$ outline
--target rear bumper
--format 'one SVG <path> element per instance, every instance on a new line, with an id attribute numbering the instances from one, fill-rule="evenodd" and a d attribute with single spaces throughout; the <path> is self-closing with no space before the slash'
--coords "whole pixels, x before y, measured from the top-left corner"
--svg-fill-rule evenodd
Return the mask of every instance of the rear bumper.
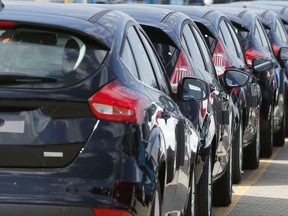
<path id="1" fill-rule="evenodd" d="M 78 207 L 74 206 L 61 206 L 39 205 L 34 205 L 14 204 L 0 204 L 0 209 L 1 215 L 10 216 L 20 216 L 18 215 L 34 216 L 80 216 L 78 215 L 85 216 L 94 216 L 94 215 L 91 208 Z"/>

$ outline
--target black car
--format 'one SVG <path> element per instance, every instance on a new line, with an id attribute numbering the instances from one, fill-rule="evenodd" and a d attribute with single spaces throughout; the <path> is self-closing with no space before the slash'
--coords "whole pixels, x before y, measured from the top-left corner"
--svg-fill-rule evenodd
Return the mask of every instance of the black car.
<path id="1" fill-rule="evenodd" d="M 227 7 L 224 12 L 230 19 L 237 30 L 237 34 L 244 52 L 248 65 L 251 66 L 254 58 L 263 58 L 270 59 L 275 65 L 272 69 L 267 71 L 267 73 L 261 73 L 258 77 L 263 97 L 260 114 L 261 148 L 261 155 L 265 157 L 271 156 L 273 149 L 273 144 L 278 145 L 283 145 L 284 135 L 285 135 L 283 126 L 279 135 L 279 131 L 275 135 L 274 126 L 275 126 L 274 121 L 279 122 L 276 126 L 280 124 L 279 121 L 285 125 L 285 121 L 282 121 L 284 116 L 284 94 L 283 96 L 284 85 L 280 76 L 283 72 L 279 63 L 273 53 L 272 47 L 264 27 L 258 15 L 244 8 L 233 8 Z M 285 53 L 285 49 L 279 51 L 280 56 Z M 283 112 L 279 112 L 280 109 Z"/>
<path id="2" fill-rule="evenodd" d="M 81 5 L 27 3 L 5 3 L 1 10 L 0 27 L 0 105 L 1 109 L 0 116 L 0 209 L 1 215 L 58 216 L 129 215 L 159 215 L 163 212 L 172 212 L 179 211 L 175 203 L 187 203 L 187 196 L 194 197 L 194 162 L 201 143 L 192 122 L 183 115 L 173 99 L 170 83 L 154 47 L 143 30 L 135 20 L 122 12 Z M 186 77 L 180 81 L 177 91 L 178 101 L 207 100 L 210 90 L 207 84 L 199 79 Z"/>
<path id="3" fill-rule="evenodd" d="M 150 7 L 143 5 L 118 5 L 120 6 L 107 7 L 120 10 L 126 12 L 139 22 L 151 39 L 163 62 L 172 84 L 176 86 L 183 76 L 191 76 L 201 78 L 208 82 L 212 88 L 209 100 L 196 104 L 179 102 L 178 104 L 182 112 L 194 123 L 195 127 L 199 132 L 202 143 L 205 150 L 199 149 L 201 159 L 197 161 L 204 161 L 204 174 L 200 175 L 198 170 L 203 170 L 203 164 L 196 164 L 196 179 L 200 179 L 196 193 L 198 204 L 197 208 L 200 215 L 209 215 L 211 212 L 211 202 L 207 196 L 211 198 L 211 182 L 213 182 L 213 194 L 214 204 L 229 205 L 232 197 L 231 160 L 232 119 L 233 113 L 232 109 L 233 103 L 230 96 L 224 90 L 219 81 L 208 49 L 204 39 L 195 23 L 187 16 L 182 13 L 176 12 L 170 9 L 163 9 L 161 5 L 150 5 Z M 240 78 L 233 87 L 244 84 Z M 231 91 L 231 83 L 229 87 L 225 81 L 224 86 Z M 237 71 L 233 76 L 242 75 L 244 74 Z M 213 167 L 213 175 L 211 180 L 211 171 Z M 194 113 L 200 114 L 195 118 Z M 215 121 L 216 131 L 213 125 Z"/>
<path id="4" fill-rule="evenodd" d="M 288 47 L 288 38 L 287 31 L 284 24 L 288 22 L 288 10 L 287 6 L 283 7 L 272 5 L 262 4 L 262 2 L 255 1 L 243 4 L 242 7 L 248 8 L 246 10 L 251 10 L 259 16 L 264 26 L 272 47 L 273 52 L 285 72 L 284 76 L 282 72 L 277 72 L 278 78 L 278 85 L 283 85 L 283 89 L 279 96 L 280 103 L 284 103 L 284 109 L 277 110 L 278 114 L 274 115 L 278 116 L 282 114 L 285 121 L 282 122 L 281 119 L 275 119 L 274 124 L 276 133 L 274 137 L 276 146 L 282 146 L 285 142 L 284 140 L 285 136 L 288 136 L 288 113 L 288 98 L 285 97 L 288 93 L 288 62 L 286 59 L 285 61 L 281 60 L 279 54 L 279 50 L 284 47 L 286 50 Z"/>
<path id="5" fill-rule="evenodd" d="M 233 126 L 234 130 L 233 141 L 233 152 L 232 169 L 233 183 L 238 183 L 241 181 L 242 165 L 243 163 L 245 167 L 252 166 L 257 169 L 259 162 L 259 133 L 258 135 L 259 115 L 260 105 L 262 101 L 262 97 L 258 83 L 253 80 L 246 86 L 241 88 L 234 88 L 231 95 L 233 99 L 234 107 L 234 117 Z M 235 68 L 247 72 L 249 71 L 246 65 L 242 50 L 232 25 L 228 19 L 223 13 L 208 7 L 181 7 L 183 12 L 190 16 L 195 21 L 202 33 L 210 50 L 219 78 L 222 79 L 223 73 L 226 69 Z"/>

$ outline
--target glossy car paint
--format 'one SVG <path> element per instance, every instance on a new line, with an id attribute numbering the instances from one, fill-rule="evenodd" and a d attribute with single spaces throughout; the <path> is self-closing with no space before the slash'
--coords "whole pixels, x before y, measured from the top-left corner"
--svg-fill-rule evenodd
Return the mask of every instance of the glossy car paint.
<path id="1" fill-rule="evenodd" d="M 274 55 L 278 58 L 278 54 L 281 47 L 287 47 L 288 38 L 287 33 L 279 15 L 275 11 L 271 10 L 269 6 L 265 5 L 257 4 L 243 4 L 242 7 L 257 14 L 259 16 L 260 20 L 266 29 L 267 34 L 273 50 Z M 286 97 L 288 90 L 288 80 L 284 73 L 285 69 L 285 63 L 278 62 L 278 68 L 276 69 L 277 81 L 277 85 L 279 86 L 279 90 L 276 96 L 276 105 L 274 109 L 274 133 L 277 133 L 281 128 L 282 122 L 285 117 L 284 113 L 285 111 L 285 106 L 287 107 L 286 101 Z M 232 5 L 238 5 L 237 3 Z"/>
<path id="2" fill-rule="evenodd" d="M 257 117 L 259 114 L 259 110 L 262 99 L 261 93 L 259 92 L 260 88 L 257 82 L 252 81 L 246 86 L 239 91 L 238 90 L 238 94 L 232 94 L 234 103 L 238 108 L 238 112 L 236 109 L 236 120 L 239 124 L 239 120 L 242 119 L 243 123 L 243 147 L 248 146 L 251 142 L 255 140 L 256 135 Z M 201 12 L 197 13 L 196 10 L 201 11 L 195 8 L 190 15 L 195 17 L 195 21 L 200 25 L 202 24 L 209 28 L 213 35 L 216 39 L 221 40 L 218 34 L 219 30 L 219 23 L 223 20 L 230 22 L 224 14 L 212 8 L 210 9 L 203 9 Z M 243 55 L 242 50 L 238 50 L 237 53 L 241 56 L 237 58 L 233 55 L 230 55 L 228 50 L 226 55 L 228 56 L 232 66 L 240 69 L 246 71 L 248 71 Z M 201 20 L 202 17 L 205 20 Z M 235 127 L 237 129 L 237 123 Z M 225 41 L 223 43 L 225 46 Z M 203 21 L 207 20 L 208 22 Z"/>
<path id="3" fill-rule="evenodd" d="M 158 89 L 153 88 L 135 78 L 120 57 L 128 31 L 131 27 L 145 38 L 145 33 L 131 17 L 122 13 L 94 7 L 74 5 L 19 3 L 7 3 L 1 11 L 0 20 L 16 22 L 15 28 L 29 26 L 43 29 L 47 28 L 70 33 L 88 39 L 108 51 L 100 67 L 94 72 L 79 82 L 59 88 L 34 88 L 26 84 L 10 85 L 1 83 L 0 92 L 1 119 L 5 122 L 13 121 L 17 123 L 12 130 L 0 131 L 1 142 L 0 179 L 0 212 L 8 216 L 17 214 L 42 215 L 76 215 L 86 216 L 102 214 L 145 215 L 154 212 L 153 203 L 159 205 L 157 197 L 164 195 L 161 204 L 164 212 L 180 210 L 174 206 L 176 202 L 185 202 L 190 182 L 190 167 L 195 159 L 199 139 L 191 122 L 183 116 L 176 104 L 167 94 L 171 94 L 169 82 L 162 70 L 157 75 Z M 116 94 L 124 99 L 130 96 L 139 100 L 136 119 L 124 121 L 105 119 L 105 113 L 99 119 L 92 108 L 94 101 L 98 99 L 95 93 L 102 92 L 113 84 L 118 88 L 110 88 L 111 97 Z"/>
<path id="4" fill-rule="evenodd" d="M 195 127 L 199 132 L 203 147 L 199 149 L 198 158 L 195 169 L 197 182 L 199 181 L 205 161 L 211 148 L 214 156 L 213 175 L 213 182 L 220 178 L 224 173 L 230 157 L 231 147 L 231 130 L 232 110 L 228 107 L 232 106 L 232 102 L 221 87 L 214 69 L 213 68 L 214 76 L 194 66 L 196 65 L 192 60 L 190 65 L 195 73 L 196 77 L 200 77 L 217 89 L 217 91 L 211 93 L 209 101 L 203 101 L 200 106 L 199 112 L 191 110 L 192 106 L 184 103 L 178 103 L 182 112 L 194 123 Z M 151 5 L 149 8 L 144 5 L 139 6 L 129 5 L 109 6 L 106 7 L 123 11 L 127 13 L 137 20 L 146 31 L 151 38 L 156 37 L 149 34 L 147 27 L 159 29 L 167 35 L 173 42 L 178 51 L 183 50 L 183 42 L 179 39 L 183 33 L 183 26 L 188 23 L 196 29 L 197 29 L 199 36 L 200 33 L 197 27 L 190 18 L 182 13 L 176 12 L 167 8 L 163 9 L 160 5 Z M 169 69 L 173 70 L 177 58 L 171 58 L 172 66 L 169 63 L 166 68 L 170 74 Z M 152 40 L 153 44 L 158 39 Z M 194 114 L 198 114 L 197 118 Z"/>

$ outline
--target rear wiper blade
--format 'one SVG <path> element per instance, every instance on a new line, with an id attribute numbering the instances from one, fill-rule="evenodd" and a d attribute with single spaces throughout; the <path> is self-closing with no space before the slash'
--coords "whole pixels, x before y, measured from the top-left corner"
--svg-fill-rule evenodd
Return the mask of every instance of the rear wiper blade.
<path id="1" fill-rule="evenodd" d="M 33 75 L 15 74 L 10 74 L 12 73 L 6 74 L 0 73 L 0 84 L 7 83 L 26 83 L 43 82 L 55 82 L 59 80 L 53 77 L 34 76 Z"/>

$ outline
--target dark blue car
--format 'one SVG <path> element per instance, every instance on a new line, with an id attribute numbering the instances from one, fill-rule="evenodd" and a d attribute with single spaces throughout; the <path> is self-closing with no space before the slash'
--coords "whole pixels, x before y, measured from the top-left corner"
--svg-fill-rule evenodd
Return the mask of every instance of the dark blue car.
<path id="1" fill-rule="evenodd" d="M 171 8 L 162 9 L 163 5 L 108 5 L 107 8 L 120 10 L 127 13 L 137 20 L 144 29 L 152 41 L 164 65 L 172 86 L 177 87 L 179 81 L 184 77 L 190 76 L 205 80 L 210 86 L 210 95 L 209 100 L 204 100 L 199 103 L 183 102 L 179 101 L 178 104 L 183 114 L 191 120 L 200 135 L 202 146 L 199 146 L 198 153 L 198 158 L 195 164 L 195 174 L 197 183 L 196 198 L 196 212 L 200 215 L 210 215 L 212 202 L 212 188 L 215 186 L 213 190 L 213 195 L 225 205 L 229 205 L 232 199 L 231 156 L 232 122 L 232 100 L 230 96 L 225 90 L 232 89 L 231 85 L 237 87 L 247 83 L 239 78 L 244 74 L 238 71 L 225 71 L 224 75 L 228 73 L 234 77 L 239 76 L 238 81 L 229 84 L 225 81 L 222 86 L 218 78 L 207 46 L 203 37 L 196 24 L 186 15 Z M 215 189 L 217 184 L 219 189 Z"/>
<path id="2" fill-rule="evenodd" d="M 5 3 L 1 10 L 0 27 L 0 206 L 1 215 L 57 216 L 142 215 L 159 215 L 163 212 L 172 212 L 179 211 L 177 204 L 187 203 L 187 199 L 194 177 L 192 173 L 198 149 L 202 145 L 198 134 L 191 121 L 184 116 L 172 97 L 178 97 L 177 101 L 207 100 L 210 91 L 207 84 L 200 79 L 187 77 L 179 82 L 176 95 L 172 94 L 170 82 L 155 50 L 143 29 L 129 16 L 121 12 L 112 11 L 95 6 L 22 3 Z"/>

